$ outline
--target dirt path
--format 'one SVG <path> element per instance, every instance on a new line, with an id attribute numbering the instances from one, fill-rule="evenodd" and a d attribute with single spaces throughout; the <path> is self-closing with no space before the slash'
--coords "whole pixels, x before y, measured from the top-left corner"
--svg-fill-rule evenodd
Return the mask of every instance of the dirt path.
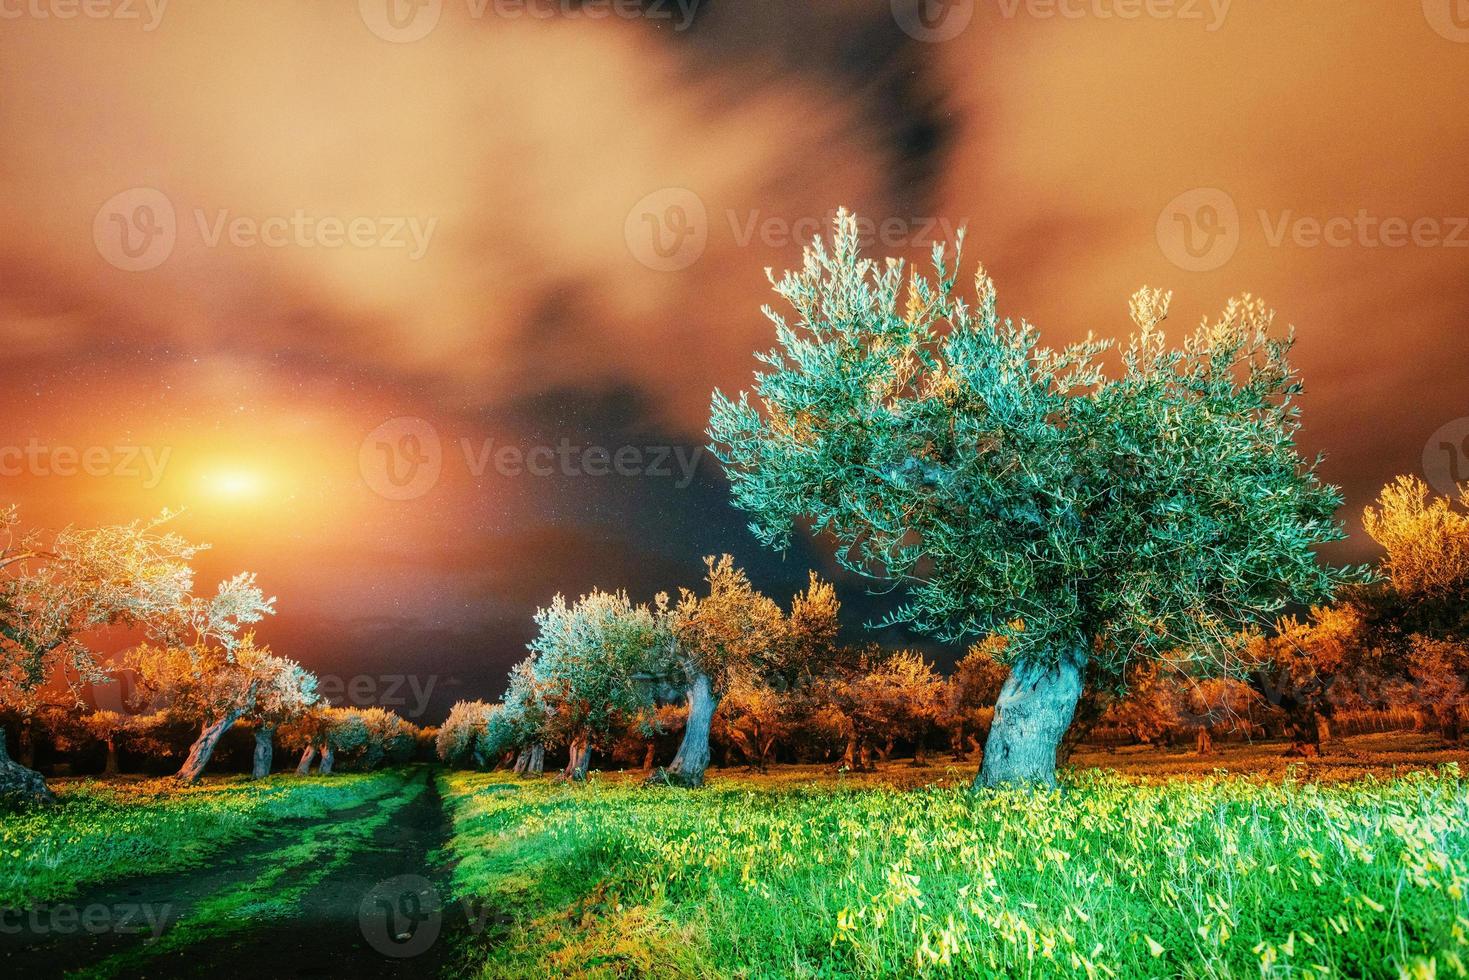
<path id="1" fill-rule="evenodd" d="M 115 882 L 5 921 L 0 931 L 0 974 L 27 977 L 81 976 L 218 977 L 434 977 L 450 967 L 456 938 L 467 930 L 463 911 L 440 900 L 443 882 L 434 866 L 434 852 L 446 841 L 449 823 L 431 773 L 420 769 L 407 775 L 399 791 L 322 821 L 294 820 L 275 826 L 266 838 L 246 845 L 198 870 Z"/>

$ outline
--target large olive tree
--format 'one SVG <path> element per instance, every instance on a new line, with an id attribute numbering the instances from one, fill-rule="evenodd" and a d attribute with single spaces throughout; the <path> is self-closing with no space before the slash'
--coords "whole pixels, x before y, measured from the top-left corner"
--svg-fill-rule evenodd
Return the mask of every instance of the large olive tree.
<path id="1" fill-rule="evenodd" d="M 1055 754 L 1087 678 L 1121 678 L 1132 658 L 1156 657 L 1185 645 L 1223 658 L 1232 634 L 1294 602 L 1325 598 L 1345 574 L 1319 565 L 1312 546 L 1340 537 L 1337 490 L 1320 482 L 1294 445 L 1300 384 L 1287 360 L 1292 340 L 1271 335 L 1272 314 L 1251 297 L 1229 303 L 1222 316 L 1170 347 L 1161 331 L 1170 295 L 1144 288 L 1131 301 L 1136 332 L 1122 345 L 1092 339 L 1060 350 L 1044 347 L 1031 324 L 999 318 L 993 282 L 980 270 L 972 306 L 953 293 L 962 248 L 933 247 L 934 280 L 859 256 L 856 219 L 842 212 L 830 247 L 819 240 L 806 250 L 802 268 L 771 283 L 796 314 L 793 321 L 767 307 L 780 346 L 764 354 L 753 390 L 732 399 L 715 391 L 709 432 L 738 506 L 753 515 L 752 530 L 768 545 L 783 546 L 797 520 L 835 542 L 839 561 L 857 573 L 906 585 L 906 601 L 891 617 L 952 640 L 995 634 L 1009 666 L 976 785 L 1054 783 Z"/>

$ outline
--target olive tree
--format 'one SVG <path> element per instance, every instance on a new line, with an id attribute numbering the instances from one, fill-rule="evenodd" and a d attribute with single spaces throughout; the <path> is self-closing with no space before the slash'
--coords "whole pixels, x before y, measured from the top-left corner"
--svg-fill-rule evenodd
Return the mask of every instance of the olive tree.
<path id="1" fill-rule="evenodd" d="M 238 641 L 241 628 L 272 612 L 274 599 L 267 599 L 255 584 L 253 575 L 243 573 L 221 584 L 214 596 L 194 596 L 191 560 L 208 545 L 195 545 L 162 528 L 173 517 L 167 512 L 152 521 L 88 528 L 68 527 L 50 536 L 20 530 L 17 510 L 0 507 L 0 695 L 23 699 L 51 680 L 76 685 L 110 681 L 87 639 L 108 627 L 137 628 L 166 646 L 178 643 L 213 644 L 229 651 Z M 10 761 L 0 729 L 0 797 L 50 799 L 41 775 Z"/>
<path id="2" fill-rule="evenodd" d="M 564 776 L 578 781 L 585 777 L 593 747 L 603 745 L 626 721 L 649 705 L 648 695 L 637 679 L 646 668 L 660 637 L 662 610 L 632 604 L 626 593 L 594 591 L 570 605 L 558 594 L 550 606 L 536 611 L 537 637 L 528 645 L 534 656 L 534 670 L 540 696 L 549 707 L 546 723 L 552 742 L 568 745 L 569 759 Z"/>
<path id="3" fill-rule="evenodd" d="M 709 738 L 714 715 L 731 684 L 744 671 L 758 672 L 761 658 L 779 649 L 783 624 L 780 606 L 753 588 L 743 570 L 736 567 L 730 555 L 706 558 L 706 595 L 683 589 L 678 605 L 668 611 L 668 641 L 654 650 L 654 661 L 663 660 L 662 670 L 683 690 L 689 708 L 683 738 L 673 762 L 654 778 L 690 788 L 701 786 L 710 760 Z"/>
<path id="4" fill-rule="evenodd" d="M 842 211 L 830 246 L 819 239 L 805 250 L 803 266 L 771 283 L 794 312 L 794 320 L 767 307 L 779 346 L 761 355 L 752 393 L 713 394 L 709 435 L 739 505 L 761 542 L 782 548 L 798 521 L 835 544 L 838 561 L 856 573 L 906 586 L 904 600 L 890 618 L 950 640 L 999 635 L 1010 673 L 1001 691 L 976 786 L 1054 783 L 1057 750 L 1087 678 L 1122 678 L 1129 662 L 1180 648 L 1227 652 L 1227 638 L 1295 602 L 1327 598 L 1349 572 L 1322 567 L 1313 546 L 1341 537 L 1336 488 L 1321 483 L 1295 446 L 1301 385 L 1288 360 L 1292 339 L 1272 334 L 1272 313 L 1248 295 L 1172 347 L 1161 330 L 1171 295 L 1144 288 L 1131 301 L 1135 332 L 1122 344 L 1092 339 L 1056 350 L 1042 345 L 1033 325 L 999 316 L 993 282 L 980 269 L 972 305 L 954 292 L 963 246 L 934 245 L 932 280 L 891 259 L 882 265 L 859 255 L 857 221 Z"/>
<path id="5" fill-rule="evenodd" d="M 127 664 L 137 675 L 140 690 L 166 703 L 169 715 L 198 724 L 200 730 L 175 778 L 184 783 L 198 782 L 221 738 L 239 721 L 260 711 L 261 720 L 272 725 L 306 710 L 315 700 L 315 678 L 293 661 L 271 653 L 268 647 L 256 645 L 253 634 L 247 633 L 230 648 L 213 645 L 182 647 L 139 647 L 128 653 Z M 261 761 L 258 741 L 255 760 Z"/>
<path id="6" fill-rule="evenodd" d="M 475 768 L 484 768 L 492 756 L 486 752 L 488 731 L 493 716 L 502 710 L 501 706 L 477 700 L 456 702 L 435 736 L 435 752 L 440 760 L 452 766 L 471 765 Z"/>

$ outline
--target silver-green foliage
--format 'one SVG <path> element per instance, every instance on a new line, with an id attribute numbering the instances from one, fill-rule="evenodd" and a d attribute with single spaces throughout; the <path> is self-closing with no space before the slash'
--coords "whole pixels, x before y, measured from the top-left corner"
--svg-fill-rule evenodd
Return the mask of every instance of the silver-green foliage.
<path id="1" fill-rule="evenodd" d="M 994 634 L 1006 637 L 1005 659 L 1052 662 L 1061 651 L 1082 651 L 1103 671 L 1118 677 L 1131 656 L 1156 656 L 1184 645 L 1206 647 L 1291 602 L 1323 599 L 1350 573 L 1320 566 L 1312 546 L 1343 536 L 1333 516 L 1341 498 L 1296 451 L 1298 378 L 1287 360 L 1293 339 L 1270 334 L 1272 314 L 1248 295 L 1172 347 L 1160 329 L 1170 296 L 1145 288 L 1132 298 L 1135 332 L 1122 344 L 1092 339 L 1057 350 L 1043 346 L 1033 325 L 998 316 L 993 282 L 980 270 L 973 306 L 954 295 L 962 244 L 933 247 L 934 280 L 859 256 L 855 219 L 842 212 L 830 247 L 819 240 L 806 250 L 802 268 L 770 281 L 795 312 L 792 320 L 766 307 L 780 345 L 758 357 L 767 367 L 736 400 L 715 391 L 709 433 L 738 505 L 753 516 L 752 531 L 767 545 L 783 546 L 798 519 L 836 541 L 838 557 L 849 570 L 906 584 L 906 601 L 891 617 L 948 639 Z"/>

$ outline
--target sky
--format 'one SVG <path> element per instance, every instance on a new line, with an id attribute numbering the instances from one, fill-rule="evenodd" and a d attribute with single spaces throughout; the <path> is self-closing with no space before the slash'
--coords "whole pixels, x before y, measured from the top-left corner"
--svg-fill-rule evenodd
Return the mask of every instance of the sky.
<path id="1" fill-rule="evenodd" d="M 1002 313 L 1034 322 L 1050 344 L 1127 332 L 1127 298 L 1142 284 L 1175 290 L 1171 328 L 1181 332 L 1244 292 L 1263 297 L 1297 333 L 1296 362 L 1306 382 L 1300 445 L 1344 491 L 1349 540 L 1326 551 L 1333 561 L 1371 559 L 1358 514 L 1393 475 L 1416 471 L 1440 487 L 1469 468 L 1469 112 L 1469 17 L 1454 0 L 1346 4 L 1337 0 L 884 0 L 864 4 L 778 0 L 416 0 L 170 4 L 160 0 L 0 0 L 0 493 L 34 526 L 133 520 L 175 508 L 179 532 L 214 545 L 199 563 L 201 585 L 249 568 L 279 603 L 262 637 L 368 702 L 414 688 L 413 712 L 432 722 L 458 697 L 495 697 L 530 636 L 532 611 L 555 594 L 625 586 L 637 600 L 699 580 L 702 555 L 730 551 L 768 593 L 785 602 L 812 568 L 837 576 L 828 553 L 804 541 L 784 555 L 761 550 L 731 506 L 717 464 L 700 450 L 711 391 L 745 388 L 772 336 L 766 268 L 787 269 L 840 205 L 870 220 L 871 252 L 922 261 L 932 242 L 967 226 L 966 275 L 979 260 L 997 281 Z M 839 576 L 853 637 L 912 642 L 901 630 L 864 632 L 892 603 Z"/>

